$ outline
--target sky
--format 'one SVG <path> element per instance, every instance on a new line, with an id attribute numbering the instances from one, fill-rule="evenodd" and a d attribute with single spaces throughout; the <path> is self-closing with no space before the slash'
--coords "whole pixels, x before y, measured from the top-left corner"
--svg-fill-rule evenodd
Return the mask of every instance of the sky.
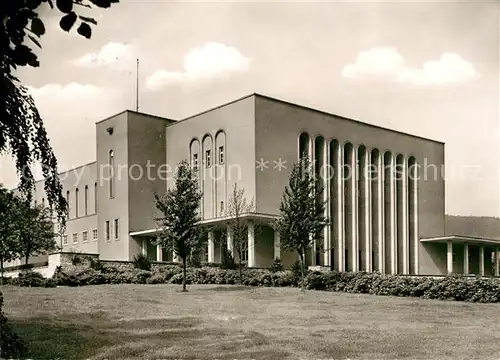
<path id="1" fill-rule="evenodd" d="M 95 122 L 126 109 L 134 110 L 136 105 L 136 59 L 140 58 L 139 77 L 139 111 L 175 119 L 180 119 L 254 92 L 263 94 L 378 125 L 445 142 L 446 213 L 455 215 L 500 216 L 499 45 L 499 5 L 495 2 L 411 2 L 405 1 L 323 2 L 237 2 L 233 1 L 201 2 L 122 0 L 107 10 L 94 9 L 88 13 L 99 21 L 90 40 L 80 37 L 75 30 L 67 33 L 58 28 L 60 13 L 46 9 L 40 10 L 48 28 L 39 51 L 40 68 L 22 68 L 18 74 L 23 84 L 27 85 L 44 120 L 61 171 L 95 160 Z M 12 162 L 6 153 L 0 161 L 0 182 L 15 188 L 17 180 Z"/>

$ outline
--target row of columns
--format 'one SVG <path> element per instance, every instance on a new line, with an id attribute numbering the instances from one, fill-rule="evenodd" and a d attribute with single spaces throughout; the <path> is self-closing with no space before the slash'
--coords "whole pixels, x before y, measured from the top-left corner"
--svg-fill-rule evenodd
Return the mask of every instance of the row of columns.
<path id="1" fill-rule="evenodd" d="M 313 244 L 312 265 L 332 266 L 339 271 L 376 271 L 395 274 L 418 274 L 418 190 L 416 161 L 414 157 L 407 158 L 400 154 L 396 156 L 388 152 L 382 153 L 375 149 L 369 151 L 363 146 L 355 147 L 349 143 L 341 145 L 336 139 L 328 142 L 320 136 L 312 139 L 305 132 L 299 136 L 298 155 L 307 153 L 313 166 L 313 172 L 322 179 L 324 188 L 323 199 L 326 203 L 325 215 L 332 220 L 332 225 L 324 229 L 322 239 L 316 239 Z"/>
<path id="2" fill-rule="evenodd" d="M 252 267 L 256 266 L 255 255 L 255 226 L 253 222 L 248 222 L 247 225 L 247 242 L 248 255 L 247 266 Z M 214 231 L 209 229 L 208 236 L 208 262 L 211 263 L 215 262 L 215 246 Z M 274 231 L 274 241 L 273 247 L 274 259 L 281 257 L 279 232 Z M 234 251 L 233 234 L 229 225 L 226 232 L 227 236 L 227 248 L 232 254 Z"/>
<path id="3" fill-rule="evenodd" d="M 447 274 L 451 276 L 454 272 L 453 265 L 453 245 L 452 241 L 447 241 Z M 468 243 L 464 243 L 463 266 L 463 275 L 469 275 L 469 247 Z M 485 264 L 484 249 L 484 245 L 479 245 L 479 275 L 484 276 L 485 274 Z M 495 259 L 494 274 L 496 276 L 500 276 L 500 249 L 498 246 L 494 248 Z"/>

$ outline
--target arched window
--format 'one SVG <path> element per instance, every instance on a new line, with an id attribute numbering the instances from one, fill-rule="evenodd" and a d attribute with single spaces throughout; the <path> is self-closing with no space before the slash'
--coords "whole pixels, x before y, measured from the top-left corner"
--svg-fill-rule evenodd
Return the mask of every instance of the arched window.
<path id="1" fill-rule="evenodd" d="M 109 167 L 110 171 L 109 184 L 109 196 L 110 198 L 114 198 L 114 184 L 115 176 L 114 171 L 115 173 L 114 162 L 114 154 L 113 150 L 110 150 L 109 153 Z"/>

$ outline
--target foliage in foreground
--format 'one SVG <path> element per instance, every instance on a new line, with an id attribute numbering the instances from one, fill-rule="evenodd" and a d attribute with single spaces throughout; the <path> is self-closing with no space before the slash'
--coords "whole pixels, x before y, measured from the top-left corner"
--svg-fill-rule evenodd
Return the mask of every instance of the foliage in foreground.
<path id="1" fill-rule="evenodd" d="M 19 337 L 13 332 L 4 315 L 2 310 L 3 300 L 3 296 L 0 291 L 0 359 L 21 358 L 25 352 L 25 348 L 23 343 Z"/>
<path id="2" fill-rule="evenodd" d="M 500 278 L 489 278 L 454 276 L 440 278 L 403 276 L 372 273 L 332 272 L 309 272 L 301 284 L 301 270 L 270 271 L 263 269 L 250 269 L 245 268 L 242 272 L 242 285 L 268 287 L 298 287 L 303 285 L 304 289 L 404 297 L 417 297 L 429 299 L 450 300 L 485 303 L 500 303 Z M 10 279 L 9 283 L 24 286 L 76 286 L 131 283 L 138 284 L 182 284 L 183 277 L 182 267 L 175 265 L 168 265 L 154 268 L 150 271 L 132 268 L 119 268 L 111 266 L 106 266 L 101 270 L 96 270 L 89 267 L 73 267 L 63 270 L 59 268 L 51 279 L 40 280 L 41 276 L 24 274 L 21 280 Z M 200 268 L 188 268 L 186 274 L 186 284 L 239 284 L 239 273 L 237 269 L 224 269 L 217 267 L 204 267 Z"/>

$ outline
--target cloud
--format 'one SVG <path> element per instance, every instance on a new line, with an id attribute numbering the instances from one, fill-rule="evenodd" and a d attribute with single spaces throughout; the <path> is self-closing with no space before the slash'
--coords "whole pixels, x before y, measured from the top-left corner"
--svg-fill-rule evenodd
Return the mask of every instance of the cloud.
<path id="1" fill-rule="evenodd" d="M 441 85 L 454 84 L 467 81 L 472 80 L 480 76 L 472 64 L 463 59 L 459 54 L 453 53 L 443 53 L 438 60 L 432 60 L 424 62 L 422 67 L 413 67 L 407 65 L 404 58 L 395 48 L 389 47 L 373 48 L 367 51 L 361 51 L 354 62 L 347 65 L 343 68 L 342 75 L 347 78 L 366 79 L 379 79 L 411 84 L 418 85 Z"/>
<path id="2" fill-rule="evenodd" d="M 99 67 L 109 67 L 118 68 L 131 67 L 134 59 L 134 50 L 133 46 L 115 42 L 110 42 L 101 48 L 99 52 L 95 53 L 88 53 L 77 59 L 72 61 L 73 65 L 80 67 L 94 68 Z"/>
<path id="3" fill-rule="evenodd" d="M 240 72 L 245 72 L 249 70 L 252 59 L 248 58 L 243 55 L 235 48 L 219 43 L 212 42 L 204 45 L 204 46 L 193 49 L 184 56 L 183 63 L 183 71 L 170 71 L 161 69 L 154 72 L 147 80 L 147 87 L 151 90 L 158 90 L 163 87 L 170 85 L 174 85 L 186 83 L 190 83 L 224 77 L 231 73 Z"/>
<path id="4" fill-rule="evenodd" d="M 94 86 L 94 85 L 72 82 L 67 84 L 57 84 L 53 83 L 38 87 L 28 86 L 28 90 L 34 99 L 37 108 L 42 118 L 52 145 L 58 159 L 59 170 L 63 171 L 86 163 L 95 159 L 95 141 L 96 135 L 95 122 L 103 119 L 124 109 L 126 105 L 122 94 L 112 89 Z"/>
<path id="5" fill-rule="evenodd" d="M 94 85 L 84 85 L 74 82 L 65 85 L 55 84 L 48 84 L 38 88 L 27 86 L 29 92 L 35 100 L 45 101 L 50 99 L 54 100 L 59 99 L 73 99 L 79 101 L 98 96 L 102 90 Z"/>

